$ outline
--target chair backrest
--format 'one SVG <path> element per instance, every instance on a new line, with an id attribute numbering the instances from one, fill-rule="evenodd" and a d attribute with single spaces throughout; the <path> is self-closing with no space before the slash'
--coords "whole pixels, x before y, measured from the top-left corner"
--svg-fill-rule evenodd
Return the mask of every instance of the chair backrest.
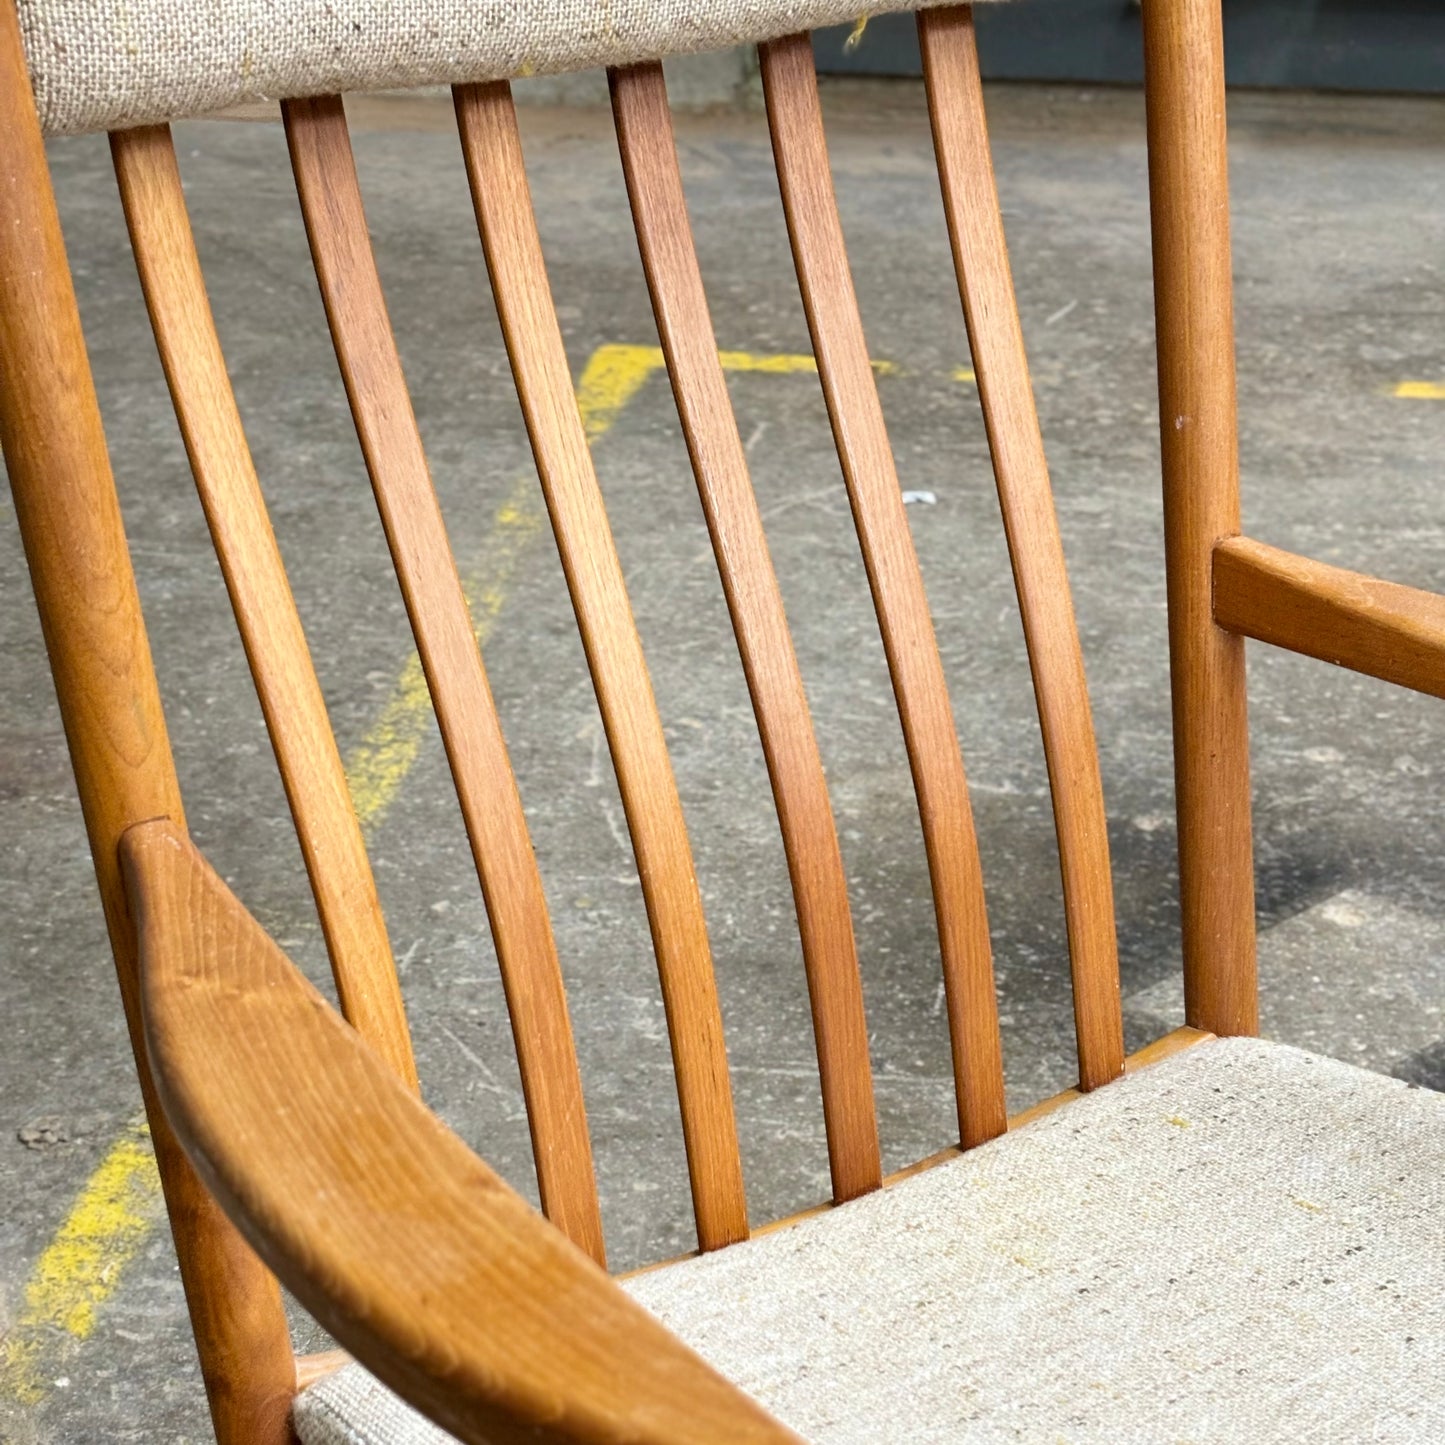
<path id="1" fill-rule="evenodd" d="M 756 40 L 786 226 L 915 781 L 940 940 L 960 1135 L 965 1147 L 1006 1127 L 997 1009 L 977 845 L 956 728 L 847 263 L 806 33 L 775 33 L 850 16 L 855 5 L 625 6 L 596 35 L 580 29 L 572 6 L 512 7 L 523 19 L 482 42 L 466 28 L 473 6 L 415 0 L 407 44 L 384 34 L 365 55 L 346 54 L 320 24 L 277 46 L 258 33 L 272 7 L 233 0 L 210 52 L 176 45 L 186 6 L 156 6 L 142 47 L 124 33 L 129 8 L 0 1 L 0 430 L 71 747 L 215 1415 L 224 1440 L 268 1438 L 294 1382 L 276 1288 L 210 1201 L 170 1136 L 146 1082 L 134 945 L 115 855 L 131 824 L 182 810 L 28 83 L 23 24 L 40 114 L 53 131 L 108 128 L 127 223 L 170 390 L 309 870 L 344 1014 L 410 1084 L 415 1070 L 388 938 L 353 802 L 251 459 L 208 304 L 166 120 L 264 92 L 282 100 L 288 148 L 334 346 L 473 847 L 512 1018 L 544 1211 L 582 1249 L 603 1260 L 602 1228 L 573 1038 L 541 878 L 465 597 L 425 459 L 367 232 L 341 99 L 345 87 L 448 81 L 494 298 L 626 810 L 666 1008 L 700 1247 L 726 1246 L 750 1230 L 707 926 L 661 723 L 589 453 L 546 275 L 506 76 L 538 68 L 610 64 L 612 101 L 633 218 L 665 357 L 766 755 L 798 915 L 821 1081 L 833 1193 L 838 1202 L 877 1187 L 882 1176 L 858 959 L 837 830 L 777 580 L 733 416 L 690 231 L 659 55 L 687 47 Z M 1109 847 L 1084 671 L 992 179 L 971 14 L 967 7 L 924 10 L 917 17 L 947 222 L 1034 680 L 1055 810 L 1083 1088 L 1117 1078 L 1124 1064 Z M 1222 193 L 1222 169 L 1200 186 L 1188 174 L 1223 132 L 1196 134 L 1219 79 L 1196 49 L 1217 31 L 1217 8 L 1199 0 L 1154 8 L 1152 50 L 1163 95 L 1151 111 L 1158 227 L 1178 229 L 1184 276 L 1160 282 L 1170 337 L 1188 331 L 1194 350 L 1165 371 L 1172 472 L 1217 468 L 1232 446 L 1232 381 L 1208 397 L 1214 408 L 1202 443 L 1193 421 L 1202 369 L 1227 345 L 1229 318 L 1209 312 L 1221 281 L 1190 249 L 1191 230 Z M 1209 832 L 1203 873 L 1248 878 L 1248 788 L 1239 736 L 1191 741 L 1182 786 L 1204 808 L 1230 807 L 1229 837 Z M 1216 988 L 1216 908 L 1186 922 L 1193 972 L 1189 1022 L 1221 1031 L 1251 1028 L 1252 961 Z M 1171 530 L 1209 688 L 1235 644 L 1199 617 L 1199 538 L 1228 532 L 1228 517 Z M 1205 707 L 1243 730 L 1242 691 Z M 1236 912 L 1228 960 L 1242 959 L 1252 918 Z M 153 57 L 175 52 L 194 68 L 163 74 Z M 1208 768 L 1233 770 L 1221 803 Z"/>

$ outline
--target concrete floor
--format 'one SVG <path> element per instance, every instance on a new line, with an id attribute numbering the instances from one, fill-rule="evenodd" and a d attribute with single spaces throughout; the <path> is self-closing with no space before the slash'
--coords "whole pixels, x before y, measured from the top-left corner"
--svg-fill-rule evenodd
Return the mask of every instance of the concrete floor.
<path id="1" fill-rule="evenodd" d="M 456 552 L 492 617 L 486 656 L 534 829 L 574 1008 L 614 1267 L 688 1248 L 689 1210 L 661 1014 L 635 875 L 554 548 L 544 525 L 445 102 L 377 100 L 356 108 L 356 145 L 380 262 Z M 1402 380 L 1445 381 L 1445 104 L 1240 95 L 1232 114 L 1246 525 L 1263 539 L 1423 586 L 1445 589 L 1445 529 L 1438 500 L 1445 402 L 1396 398 Z M 1135 93 L 997 87 L 989 97 L 1006 219 L 1093 688 L 1111 827 L 1129 1041 L 1135 1048 L 1181 1019 L 1142 106 Z M 0 1320 L 27 1339 L 30 1403 L 0 1397 L 0 1438 L 12 1443 L 209 1439 L 173 1258 L 152 1197 L 136 1182 L 132 1228 L 67 1332 L 36 1324 L 37 1261 L 139 1107 L 64 747 L 7 493 L 0 530 L 0 838 L 0 999 Z M 826 87 L 838 187 L 873 354 L 897 366 L 880 384 L 905 486 L 937 495 L 910 510 L 949 673 L 983 842 L 1013 1106 L 1067 1086 L 1074 1070 L 1064 938 L 1044 769 L 976 398 L 951 372 L 967 362 L 919 88 L 910 82 L 847 82 Z M 1257 647 L 1251 661 L 1265 1026 L 1274 1036 L 1445 1088 L 1445 714 L 1436 702 Z M 670 737 L 713 931 L 755 1218 L 766 1219 L 823 1197 L 827 1178 L 799 952 L 761 757 L 670 395 L 657 374 L 595 448 Z M 948 1058 L 923 858 L 900 740 L 816 377 L 735 373 L 732 384 L 827 761 L 854 893 L 889 1167 L 953 1138 Z M 210 122 L 176 130 L 196 228 L 237 390 L 344 753 L 352 756 L 394 693 L 410 644 L 310 274 L 279 126 Z M 195 836 L 245 902 L 317 979 L 325 960 L 282 797 L 143 315 L 103 139 L 55 145 L 57 183 Z M 369 826 L 429 1101 L 520 1188 L 532 1191 L 526 1131 L 489 936 L 440 748 L 429 731 L 401 789 Z M 600 345 L 656 342 L 606 112 L 534 109 L 523 114 L 534 188 L 566 341 L 578 375 Z M 682 157 L 720 344 L 758 355 L 808 352 L 761 116 L 734 112 L 680 120 Z"/>

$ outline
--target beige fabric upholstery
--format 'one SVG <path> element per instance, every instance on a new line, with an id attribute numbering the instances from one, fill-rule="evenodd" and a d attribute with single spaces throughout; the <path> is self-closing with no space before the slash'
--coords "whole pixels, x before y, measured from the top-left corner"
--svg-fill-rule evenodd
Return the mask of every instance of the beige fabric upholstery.
<path id="1" fill-rule="evenodd" d="M 862 14 L 918 8 L 926 0 L 531 0 L 136 0 L 17 0 L 42 124 L 50 135 L 107 130 L 202 114 L 246 101 L 484 80 L 577 70 L 731 46 L 856 19 Z"/>
<path id="2" fill-rule="evenodd" d="M 1206 1044 L 1117 1083 L 950 1164 L 776 1234 L 636 1278 L 626 1288 L 716 1365 L 817 1445 L 953 1445 L 960 1441 L 1177 1442 L 1441 1442 L 1445 1427 L 1445 1096 L 1275 1044 L 1231 1039 Z M 304 1445 L 435 1445 L 448 1439 L 385 1393 L 354 1366 L 303 1395 L 295 1414 Z"/>

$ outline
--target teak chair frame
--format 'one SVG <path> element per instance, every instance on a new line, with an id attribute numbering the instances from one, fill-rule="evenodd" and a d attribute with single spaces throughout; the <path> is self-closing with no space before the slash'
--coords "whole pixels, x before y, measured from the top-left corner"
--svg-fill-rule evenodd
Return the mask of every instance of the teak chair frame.
<path id="1" fill-rule="evenodd" d="M 341 1357 L 293 1357 L 276 1275 L 383 1380 L 466 1440 L 673 1441 L 792 1439 L 609 1283 L 575 1052 L 541 882 L 386 316 L 339 97 L 285 101 L 283 113 L 303 214 L 342 374 L 447 750 L 494 932 L 528 1105 L 545 1226 L 422 1107 L 395 970 L 355 813 L 229 386 L 165 126 L 113 134 L 115 172 L 161 357 L 302 844 L 348 1026 L 315 995 L 190 845 L 11 0 L 0 12 L 0 432 L 74 766 L 217 1436 L 224 1445 L 287 1442 L 292 1397 Z M 1300 559 L 1240 536 L 1222 46 L 1217 0 L 1146 0 L 1144 15 L 1187 1025 L 1127 1063 L 1134 1066 L 1204 1038 L 1257 1031 L 1243 637 L 1253 636 L 1445 696 L 1444 600 Z M 485 258 L 637 851 L 667 1013 L 701 1249 L 720 1248 L 750 1234 L 721 1026 L 702 911 L 665 744 L 582 431 L 538 241 L 507 83 L 457 86 L 456 112 Z M 764 743 L 804 943 L 835 1204 L 879 1187 L 881 1170 L 858 967 L 836 834 L 802 684 L 721 371 L 686 212 L 660 65 L 613 72 L 612 98 L 630 201 L 659 332 Z M 899 704 L 934 883 L 963 1148 L 1008 1128 L 982 886 L 961 757 L 843 249 L 807 36 L 762 45 L 763 81 L 783 201 L 815 354 Z M 1082 1090 L 1103 1086 L 1125 1070 L 1104 809 L 1083 669 L 994 189 L 969 9 L 954 6 L 917 17 L 940 181 L 1038 699 L 1063 871 Z M 387 1210 L 424 1211 L 429 1243 L 386 1250 Z M 349 1176 L 323 1217 L 307 1206 L 341 1159 Z M 288 1123 L 263 1151 L 254 1126 L 284 1103 Z"/>

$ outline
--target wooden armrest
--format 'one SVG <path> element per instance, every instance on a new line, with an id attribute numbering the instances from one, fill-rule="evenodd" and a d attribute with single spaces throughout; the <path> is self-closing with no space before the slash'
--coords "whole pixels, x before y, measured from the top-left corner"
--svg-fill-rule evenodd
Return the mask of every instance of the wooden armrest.
<path id="1" fill-rule="evenodd" d="M 1445 697 L 1445 597 L 1315 561 L 1238 535 L 1216 544 L 1213 553 L 1213 620 L 1222 628 L 1430 694 Z"/>
<path id="2" fill-rule="evenodd" d="M 379 1379 L 443 1427 L 467 1442 L 697 1442 L 794 1442 L 798 1439 L 678 1341 L 510 1188 L 419 1102 L 286 958 L 174 824 L 162 819 L 136 826 L 121 841 L 122 862 L 139 934 L 145 1036 L 161 1100 L 182 1145 L 223 1209 L 304 1306 Z"/>

